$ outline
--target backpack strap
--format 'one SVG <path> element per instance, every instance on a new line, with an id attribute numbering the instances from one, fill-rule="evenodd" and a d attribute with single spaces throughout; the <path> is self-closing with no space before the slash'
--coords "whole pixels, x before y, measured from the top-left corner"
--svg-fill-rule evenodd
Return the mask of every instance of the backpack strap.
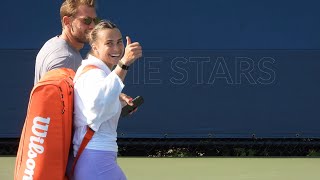
<path id="1" fill-rule="evenodd" d="M 87 127 L 87 131 L 82 141 L 76 156 L 72 165 L 71 176 L 72 177 L 73 177 L 74 171 L 75 166 L 80 156 L 87 145 L 92 138 L 95 132 L 96 131 L 92 130 L 88 125 Z M 83 70 L 79 76 L 79 77 L 88 71 L 92 69 L 96 69 L 99 67 L 92 65 L 87 65 L 89 66 L 85 66 Z"/>

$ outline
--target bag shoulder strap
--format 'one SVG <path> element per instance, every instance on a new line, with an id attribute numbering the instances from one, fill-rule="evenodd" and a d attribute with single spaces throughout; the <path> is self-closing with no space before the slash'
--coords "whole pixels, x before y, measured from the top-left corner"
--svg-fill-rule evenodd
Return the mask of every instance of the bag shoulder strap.
<path id="1" fill-rule="evenodd" d="M 86 146 L 92 138 L 95 132 L 88 126 L 87 127 L 87 131 L 82 141 L 76 156 L 73 163 L 71 173 L 71 177 L 73 177 L 74 171 L 75 166 L 79 158 Z"/>
<path id="2" fill-rule="evenodd" d="M 80 75 L 79 76 L 79 77 L 90 70 L 95 69 L 99 69 L 97 66 L 93 65 L 88 65 L 84 67 Z"/>
<path id="3" fill-rule="evenodd" d="M 95 132 L 96 131 L 92 130 L 88 125 L 87 127 L 87 131 L 82 141 L 76 156 L 72 165 L 71 176 L 72 177 L 73 177 L 74 171 L 75 166 L 80 156 L 87 145 L 92 138 Z M 92 69 L 97 69 L 98 67 L 93 65 L 89 65 L 85 67 L 84 68 L 80 75 L 79 76 L 79 77 L 88 71 Z"/>

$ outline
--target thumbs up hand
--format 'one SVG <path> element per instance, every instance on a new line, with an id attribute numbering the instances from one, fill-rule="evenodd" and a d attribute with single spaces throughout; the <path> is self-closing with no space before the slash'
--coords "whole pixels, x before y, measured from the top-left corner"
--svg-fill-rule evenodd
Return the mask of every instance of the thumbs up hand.
<path id="1" fill-rule="evenodd" d="M 127 43 L 126 46 L 124 55 L 121 60 L 122 62 L 123 63 L 128 66 L 130 65 L 136 60 L 141 57 L 142 57 L 142 48 L 139 43 L 139 42 L 132 42 L 129 36 L 126 36 Z"/>

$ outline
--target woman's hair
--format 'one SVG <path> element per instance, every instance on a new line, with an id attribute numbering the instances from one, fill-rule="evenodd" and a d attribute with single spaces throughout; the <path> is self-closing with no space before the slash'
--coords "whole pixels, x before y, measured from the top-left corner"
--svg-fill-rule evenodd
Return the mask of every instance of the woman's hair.
<path id="1" fill-rule="evenodd" d="M 94 28 L 90 33 L 89 36 L 89 43 L 90 45 L 97 40 L 97 35 L 101 30 L 108 29 L 113 29 L 118 27 L 115 24 L 108 20 L 101 20 Z"/>
<path id="2" fill-rule="evenodd" d="M 86 5 L 86 6 L 95 8 L 95 0 L 65 0 L 62 4 L 60 8 L 60 18 L 62 22 L 63 17 L 66 16 L 70 17 L 75 15 L 77 12 L 77 10 L 80 5 Z"/>
<path id="3" fill-rule="evenodd" d="M 98 37 L 97 37 L 99 32 L 102 30 L 107 29 L 111 29 L 118 28 L 115 24 L 108 20 L 101 20 L 94 28 L 89 34 L 89 43 L 91 47 L 92 45 L 93 43 L 97 41 Z M 92 54 L 93 53 L 92 48 L 91 49 L 89 53 L 90 54 Z"/>

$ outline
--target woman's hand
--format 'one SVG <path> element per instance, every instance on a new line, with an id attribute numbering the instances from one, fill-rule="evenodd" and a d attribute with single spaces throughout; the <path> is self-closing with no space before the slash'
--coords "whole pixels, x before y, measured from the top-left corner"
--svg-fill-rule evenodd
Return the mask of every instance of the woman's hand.
<path id="1" fill-rule="evenodd" d="M 128 104 L 128 105 L 133 106 L 132 100 L 134 99 L 129 96 L 123 93 L 121 93 L 119 97 L 119 98 L 121 102 L 122 107 L 123 107 Z"/>
<path id="2" fill-rule="evenodd" d="M 129 96 L 123 93 L 121 93 L 119 97 L 122 107 L 126 106 L 127 104 L 131 106 L 133 106 L 133 102 L 131 101 L 134 99 Z M 130 115 L 135 112 L 136 112 L 138 108 L 135 108 L 130 114 Z"/>
<path id="3" fill-rule="evenodd" d="M 124 55 L 121 60 L 121 62 L 125 65 L 129 66 L 130 65 L 136 60 L 141 57 L 142 57 L 142 48 L 139 43 L 140 42 L 136 42 L 132 43 L 130 37 L 128 36 L 126 36 L 127 41 L 127 45 L 126 46 Z"/>

